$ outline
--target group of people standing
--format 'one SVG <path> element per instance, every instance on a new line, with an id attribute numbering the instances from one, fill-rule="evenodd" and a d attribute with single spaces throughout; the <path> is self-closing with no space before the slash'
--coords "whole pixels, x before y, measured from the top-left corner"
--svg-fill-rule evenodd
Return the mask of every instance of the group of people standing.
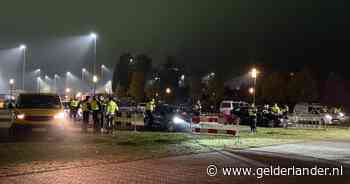
<path id="1" fill-rule="evenodd" d="M 116 114 L 119 110 L 119 108 L 116 102 L 113 97 L 105 98 L 102 96 L 98 97 L 94 95 L 91 100 L 90 96 L 87 96 L 81 101 L 75 98 L 72 98 L 69 103 L 70 116 L 73 121 L 77 120 L 78 109 L 81 108 L 83 117 L 82 130 L 84 133 L 87 132 L 87 128 L 90 120 L 90 115 L 92 115 L 93 125 L 93 130 L 95 134 L 100 131 L 103 133 L 109 133 L 113 132 L 114 126 L 114 118 Z"/>
<path id="2" fill-rule="evenodd" d="M 285 105 L 281 108 L 279 107 L 277 103 L 275 103 L 270 109 L 270 106 L 265 104 L 262 110 L 262 116 L 269 116 L 270 120 L 272 121 L 276 121 L 280 119 L 280 117 L 287 118 L 287 114 L 289 113 L 289 106 L 287 105 Z M 250 122 L 251 133 L 254 134 L 256 133 L 257 122 L 258 116 L 258 110 L 257 108 L 253 103 L 248 109 L 249 120 Z"/>

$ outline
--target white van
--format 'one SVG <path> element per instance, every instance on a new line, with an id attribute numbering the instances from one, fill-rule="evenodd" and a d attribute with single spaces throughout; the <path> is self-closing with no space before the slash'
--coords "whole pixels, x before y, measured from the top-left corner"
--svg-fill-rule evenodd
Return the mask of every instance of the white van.
<path id="1" fill-rule="evenodd" d="M 311 103 L 313 104 L 305 103 L 297 103 L 294 108 L 294 112 L 290 118 L 291 118 L 293 122 L 297 123 L 301 121 L 302 122 L 316 122 L 324 124 L 331 124 L 333 119 L 331 115 L 324 111 L 324 106 L 321 105 L 317 103 Z"/>
<path id="2" fill-rule="evenodd" d="M 220 105 L 220 113 L 222 113 L 226 115 L 230 115 L 231 112 L 234 108 L 239 107 L 249 106 L 249 104 L 245 102 L 241 101 L 222 101 Z"/>

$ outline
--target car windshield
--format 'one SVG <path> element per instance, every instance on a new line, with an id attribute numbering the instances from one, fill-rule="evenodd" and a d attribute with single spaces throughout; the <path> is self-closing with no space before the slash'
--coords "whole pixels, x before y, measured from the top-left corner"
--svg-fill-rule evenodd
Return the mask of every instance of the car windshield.
<path id="1" fill-rule="evenodd" d="M 18 108 L 61 108 L 61 104 L 60 99 L 58 96 L 50 95 L 21 95 L 18 100 L 17 104 Z"/>
<path id="2" fill-rule="evenodd" d="M 231 108 L 231 103 L 222 103 L 221 106 L 221 108 Z"/>

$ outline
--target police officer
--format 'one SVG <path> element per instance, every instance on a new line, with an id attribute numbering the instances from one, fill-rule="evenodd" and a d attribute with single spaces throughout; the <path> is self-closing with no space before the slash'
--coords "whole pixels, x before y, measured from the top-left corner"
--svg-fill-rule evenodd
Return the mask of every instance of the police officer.
<path id="1" fill-rule="evenodd" d="M 254 134 L 256 133 L 257 115 L 257 110 L 255 106 L 254 105 L 253 103 L 250 108 L 249 106 L 249 109 L 248 110 L 250 123 L 251 133 Z"/>
<path id="2" fill-rule="evenodd" d="M 104 123 L 106 119 L 105 116 L 106 118 L 106 113 L 107 109 L 106 108 L 108 101 L 108 99 L 103 96 L 100 96 L 100 97 L 99 101 L 100 99 L 101 109 L 101 118 L 100 125 L 102 134 L 105 130 L 103 129 L 105 128 Z"/>
<path id="3" fill-rule="evenodd" d="M 147 118 L 148 118 L 148 125 L 146 126 L 152 127 L 153 123 L 153 116 L 152 112 L 153 112 L 155 107 L 155 103 L 154 99 L 151 100 L 146 103 L 146 105 L 145 110 Z"/>
<path id="4" fill-rule="evenodd" d="M 200 100 L 198 100 L 195 105 L 195 110 L 198 115 L 202 114 L 201 113 L 202 107 Z"/>
<path id="5" fill-rule="evenodd" d="M 87 127 L 89 123 L 89 118 L 91 106 L 89 102 L 89 98 L 91 97 L 87 96 L 86 96 L 84 100 L 81 102 L 81 106 L 83 115 L 83 119 L 82 130 L 85 134 L 87 131 Z"/>
<path id="6" fill-rule="evenodd" d="M 275 115 L 279 115 L 281 112 L 281 111 L 277 103 L 275 103 L 271 110 L 273 114 L 274 113 Z"/>
<path id="7" fill-rule="evenodd" d="M 113 133 L 114 127 L 114 119 L 115 115 L 119 110 L 119 108 L 117 104 L 114 100 L 113 97 L 110 97 L 109 100 L 106 105 L 106 113 L 107 123 L 106 128 L 112 133 Z"/>
<path id="8" fill-rule="evenodd" d="M 79 102 L 76 98 L 72 98 L 69 105 L 70 109 L 71 120 L 72 119 L 74 121 L 76 121 L 77 112 L 79 108 Z"/>
<path id="9" fill-rule="evenodd" d="M 91 107 L 93 119 L 93 129 L 94 133 L 97 133 L 98 129 L 99 131 L 100 120 L 99 115 L 101 108 L 100 102 L 97 100 L 96 96 L 94 96 L 92 101 L 91 103 Z"/>

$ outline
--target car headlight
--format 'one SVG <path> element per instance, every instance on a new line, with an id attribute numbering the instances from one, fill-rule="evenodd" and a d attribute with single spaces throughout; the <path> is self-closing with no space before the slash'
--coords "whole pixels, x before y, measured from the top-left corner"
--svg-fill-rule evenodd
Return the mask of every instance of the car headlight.
<path id="1" fill-rule="evenodd" d="M 340 112 L 339 115 L 340 117 L 344 117 L 345 116 L 344 113 Z"/>
<path id="2" fill-rule="evenodd" d="M 186 122 L 184 120 L 176 116 L 173 118 L 173 122 L 176 124 L 180 124 Z"/>
<path id="3" fill-rule="evenodd" d="M 328 114 L 326 114 L 325 117 L 327 120 L 332 120 L 332 116 Z"/>
<path id="4" fill-rule="evenodd" d="M 59 113 L 54 116 L 54 119 L 63 119 L 64 117 L 64 113 L 62 112 Z"/>
<path id="5" fill-rule="evenodd" d="M 21 120 L 25 118 L 25 115 L 23 114 L 19 114 L 15 117 L 17 117 L 17 119 L 21 119 Z"/>

